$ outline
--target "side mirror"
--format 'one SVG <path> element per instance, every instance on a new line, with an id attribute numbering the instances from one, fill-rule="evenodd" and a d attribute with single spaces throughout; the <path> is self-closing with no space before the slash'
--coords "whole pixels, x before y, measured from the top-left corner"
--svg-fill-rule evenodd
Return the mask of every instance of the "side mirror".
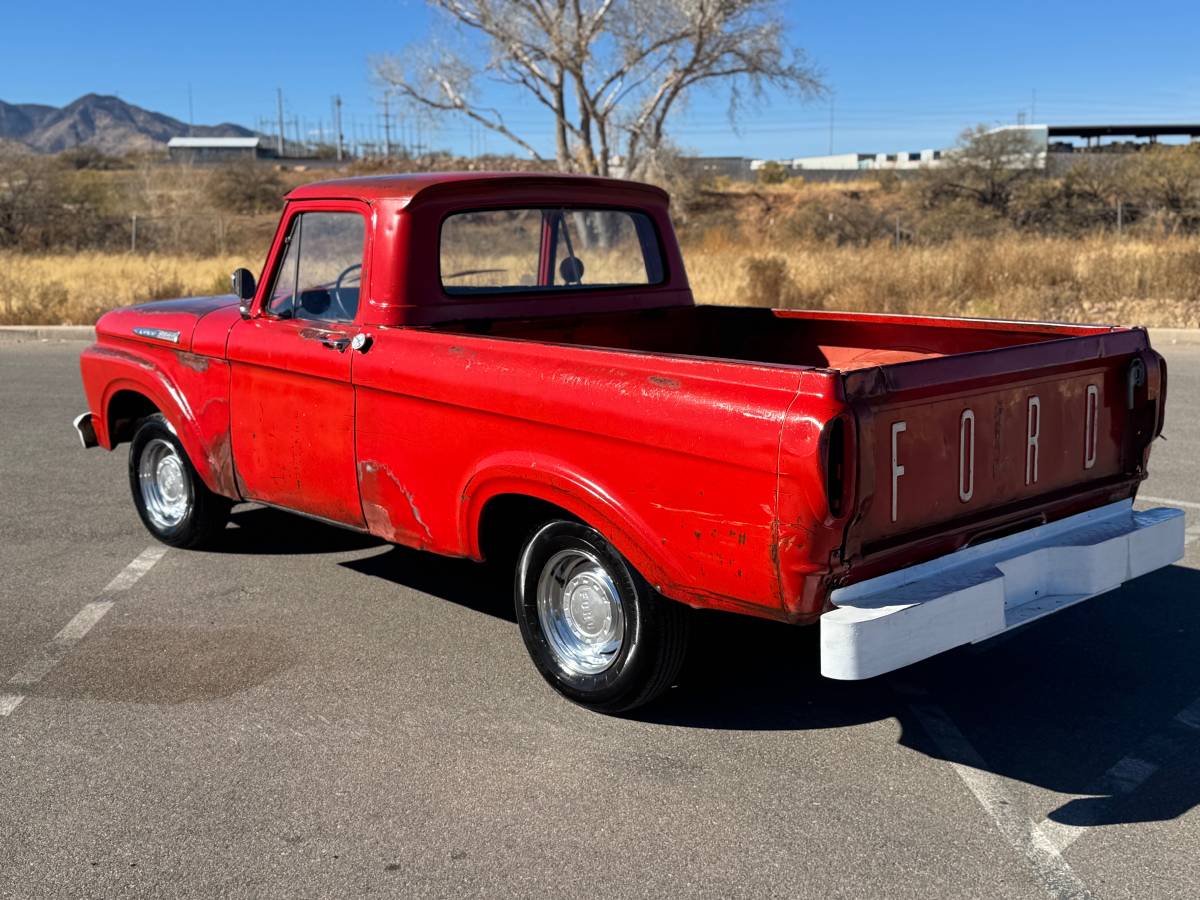
<path id="1" fill-rule="evenodd" d="M 251 305 L 255 295 L 256 287 L 254 276 L 250 271 L 244 268 L 239 268 L 232 273 L 232 284 L 233 292 L 239 300 L 239 309 L 243 318 L 249 318 Z"/>

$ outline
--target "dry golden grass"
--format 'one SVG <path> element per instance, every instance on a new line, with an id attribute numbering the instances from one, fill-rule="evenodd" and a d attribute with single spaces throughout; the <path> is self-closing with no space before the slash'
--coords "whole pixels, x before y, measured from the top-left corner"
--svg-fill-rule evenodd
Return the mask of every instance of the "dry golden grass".
<path id="1" fill-rule="evenodd" d="M 807 181 L 802 176 L 790 178 L 777 184 L 717 178 L 714 186 L 722 193 L 728 195 L 765 195 L 788 196 L 803 195 L 807 196 L 842 195 L 849 193 L 868 194 L 881 189 L 880 179 L 867 177 L 844 180 L 828 181 Z"/>
<path id="2" fill-rule="evenodd" d="M 239 266 L 248 264 L 244 258 L 231 256 L 202 258 L 179 256 L 88 252 L 84 253 L 33 255 L 0 253 L 0 324 L 91 324 L 107 309 L 153 299 L 229 292 L 229 274 Z"/>
<path id="3" fill-rule="evenodd" d="M 940 245 L 892 247 L 884 243 L 863 247 L 772 241 L 749 245 L 715 230 L 683 246 L 697 302 L 1075 321 L 1095 321 L 1156 326 L 1200 327 L 1200 238 L 1141 240 L 1095 237 L 1082 240 L 1012 236 L 995 239 L 966 239 Z M 85 253 L 64 255 L 0 255 L 0 324 L 73 324 L 93 322 L 103 310 L 148 299 L 226 292 L 230 271 L 251 261 L 235 256 L 201 258 L 177 256 Z"/>
<path id="4" fill-rule="evenodd" d="M 714 232 L 683 248 L 697 302 L 1033 319 L 1188 327 L 1200 327 L 1200 237 L 1143 241 L 1098 237 L 1079 240 L 1020 236 L 963 240 L 933 246 L 841 246 L 769 243 L 750 248 Z"/>

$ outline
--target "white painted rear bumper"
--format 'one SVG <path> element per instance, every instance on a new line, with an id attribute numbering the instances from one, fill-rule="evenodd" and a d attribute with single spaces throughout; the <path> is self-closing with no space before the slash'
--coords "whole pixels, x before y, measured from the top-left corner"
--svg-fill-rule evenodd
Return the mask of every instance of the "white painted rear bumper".
<path id="1" fill-rule="evenodd" d="M 1185 523 L 1183 511 L 1166 507 L 1134 512 L 1131 501 L 1125 500 L 833 591 L 831 601 L 837 608 L 821 617 L 821 666 L 824 676 L 845 680 L 865 679 L 894 670 L 961 645 L 977 642 L 1113 589 L 1130 580 L 1183 558 Z"/>

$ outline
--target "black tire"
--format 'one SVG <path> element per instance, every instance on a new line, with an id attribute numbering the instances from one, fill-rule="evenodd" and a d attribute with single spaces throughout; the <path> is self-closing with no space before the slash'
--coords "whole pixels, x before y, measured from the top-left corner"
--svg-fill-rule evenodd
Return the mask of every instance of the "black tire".
<path id="1" fill-rule="evenodd" d="M 186 452 L 165 418 L 159 412 L 140 420 L 130 446 L 128 469 L 132 496 L 140 518 L 147 529 L 158 540 L 173 547 L 195 549 L 210 545 L 225 528 L 232 504 L 230 500 L 209 490 L 197 474 Z M 174 453 L 178 461 L 171 464 L 173 474 L 177 474 L 181 491 L 186 492 L 180 515 L 164 515 L 161 508 L 156 512 L 143 487 L 142 468 L 143 458 L 152 452 L 160 457 L 170 457 L 168 446 Z"/>
<path id="2" fill-rule="evenodd" d="M 602 713 L 623 713 L 653 701 L 673 684 L 684 662 L 690 629 L 690 609 L 660 596 L 601 534 L 589 526 L 569 521 L 553 521 L 541 527 L 528 539 L 518 561 L 515 583 L 515 612 L 526 647 L 538 671 L 553 688 L 573 702 Z M 577 560 L 586 568 L 581 578 L 606 575 L 604 597 L 618 599 L 624 635 L 608 655 L 593 664 L 605 666 L 600 671 L 580 670 L 557 649 L 552 616 L 539 611 L 539 585 L 545 576 L 548 596 L 566 596 L 565 590 L 554 595 L 555 588 L 570 585 L 557 579 L 563 560 Z M 603 621 L 609 622 L 616 617 L 613 601 L 605 600 Z"/>

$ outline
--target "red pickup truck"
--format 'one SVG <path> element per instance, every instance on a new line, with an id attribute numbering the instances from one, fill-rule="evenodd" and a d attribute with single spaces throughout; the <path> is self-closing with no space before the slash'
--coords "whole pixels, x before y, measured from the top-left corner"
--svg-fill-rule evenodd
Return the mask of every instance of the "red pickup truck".
<path id="1" fill-rule="evenodd" d="M 222 530 L 234 501 L 267 504 L 424 550 L 511 566 L 519 627 L 536 667 L 551 685 L 574 701 L 608 712 L 630 709 L 659 695 L 679 674 L 693 607 L 735 611 L 797 624 L 821 622 L 821 670 L 835 679 L 870 677 L 1025 623 L 1181 558 L 1184 526 L 1178 509 L 1132 510 L 1164 413 L 1167 368 L 1142 329 L 695 305 L 662 190 L 636 183 L 583 177 L 475 173 L 346 179 L 309 185 L 291 192 L 260 278 L 238 269 L 232 295 L 149 303 L 105 314 L 81 363 L 89 410 L 75 422 L 85 446 L 130 443 L 129 476 L 135 506 L 150 533 L 172 546 L 200 547 Z"/>

